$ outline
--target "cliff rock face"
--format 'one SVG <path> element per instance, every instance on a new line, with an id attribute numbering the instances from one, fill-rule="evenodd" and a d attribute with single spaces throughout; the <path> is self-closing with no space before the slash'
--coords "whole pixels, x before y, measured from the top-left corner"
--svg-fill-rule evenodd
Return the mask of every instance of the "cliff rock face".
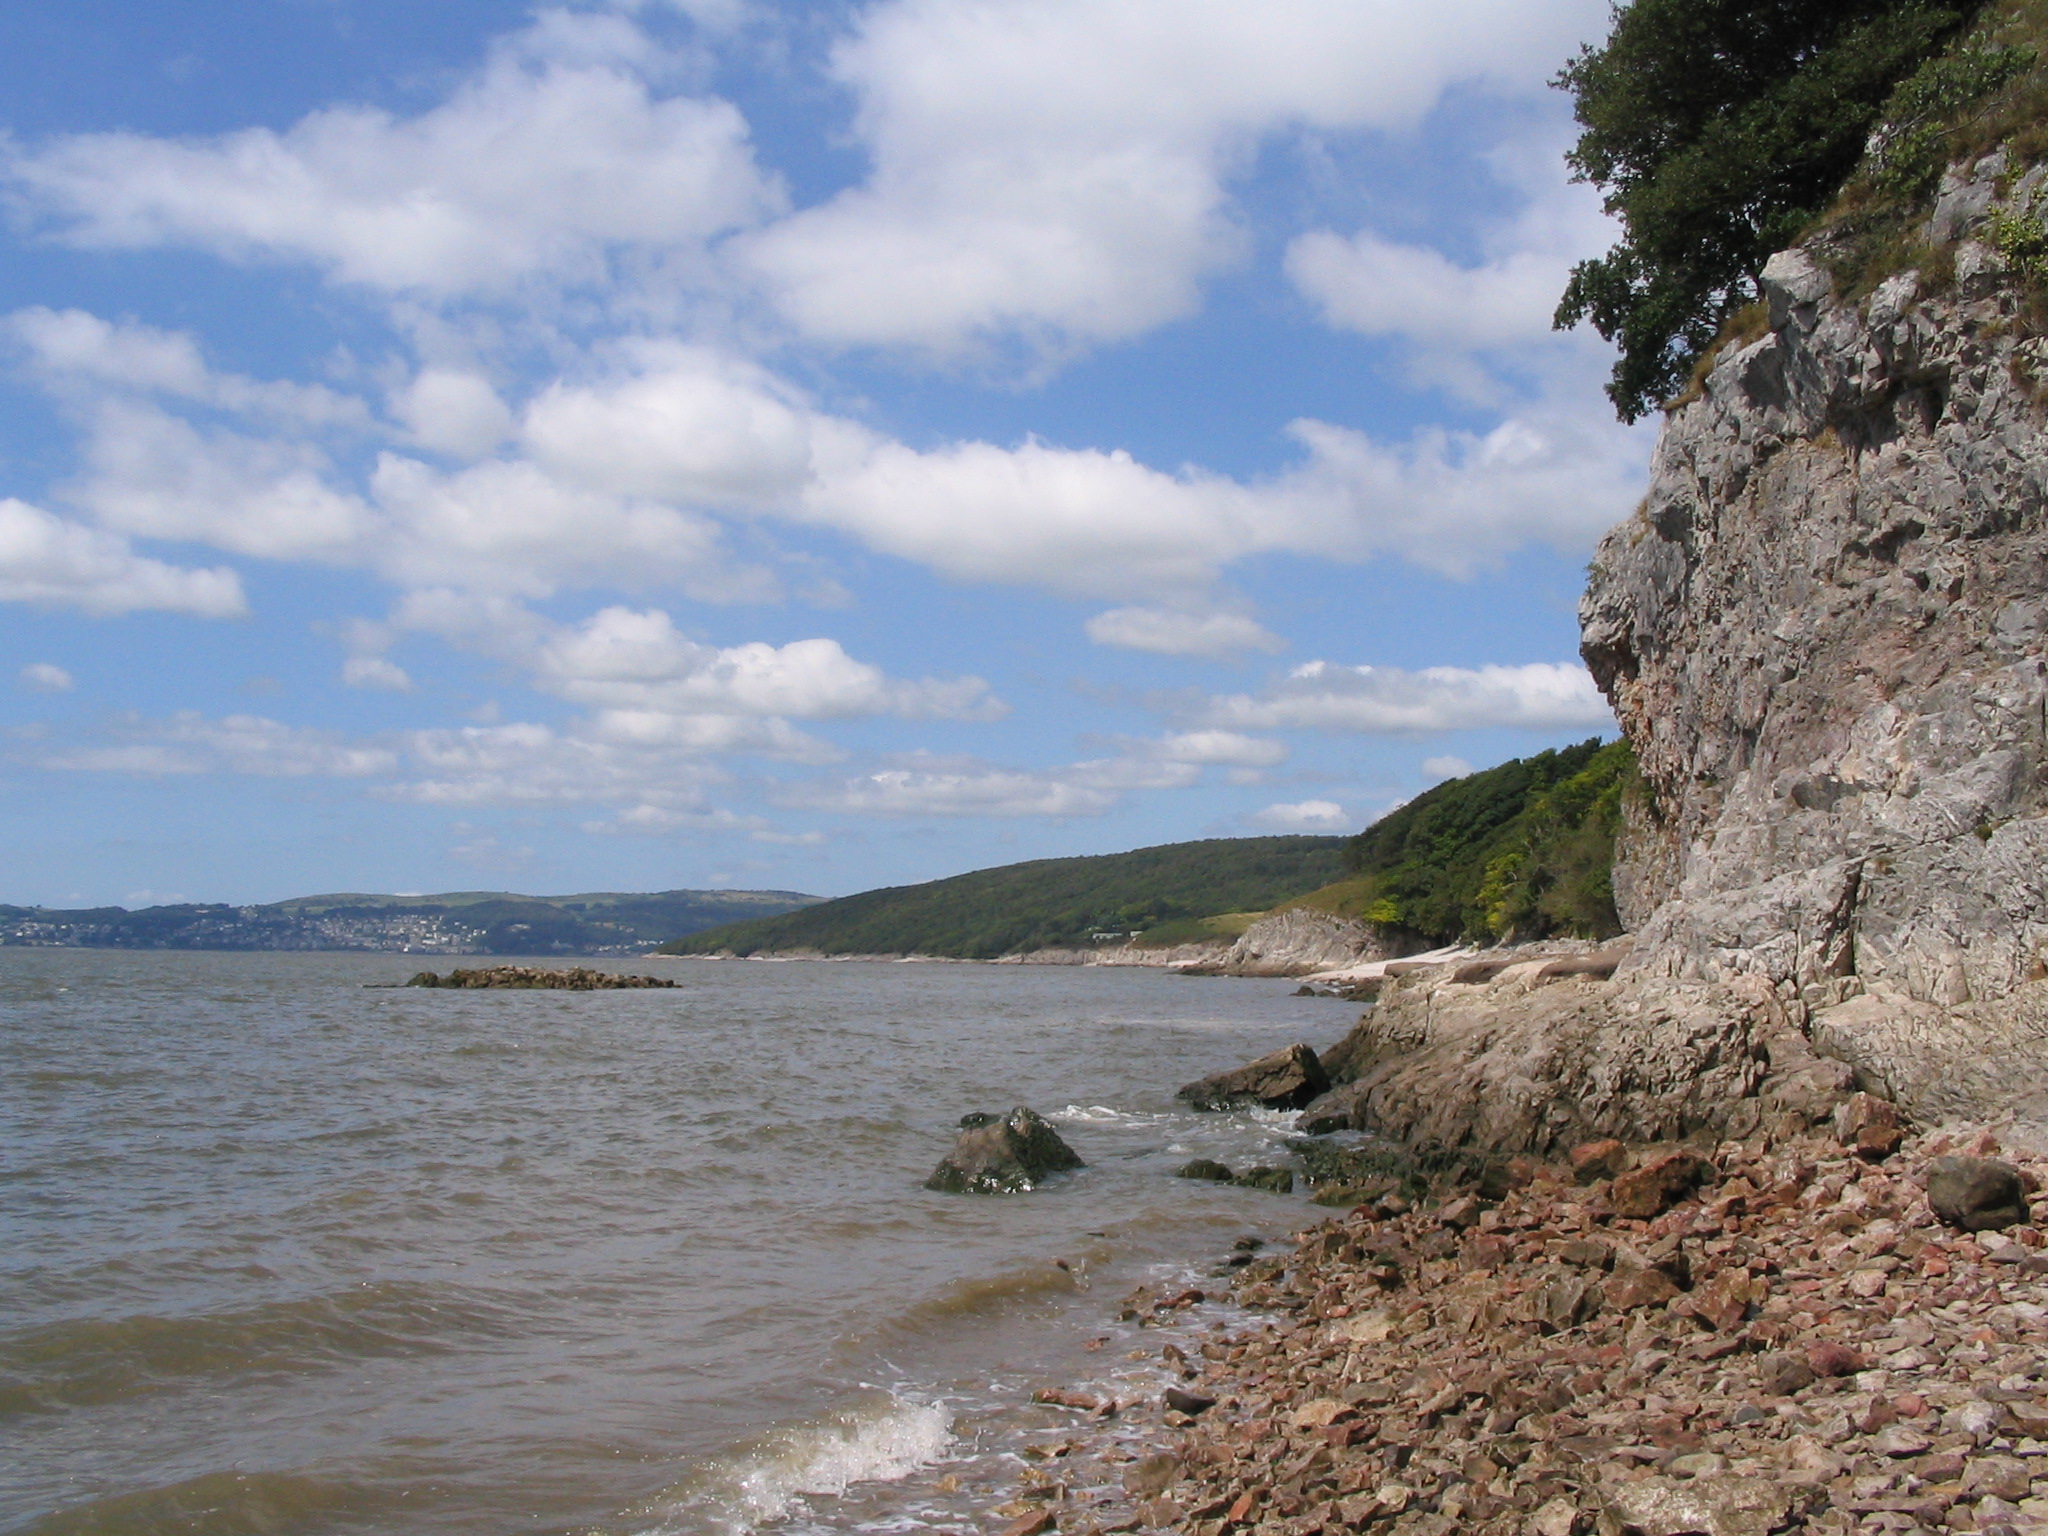
<path id="1" fill-rule="evenodd" d="M 1957 236 L 1954 283 L 1940 291 L 1906 271 L 1855 304 L 1835 297 L 1825 270 L 1805 250 L 1780 253 L 1765 270 L 1769 332 L 1720 356 L 1699 398 L 1673 414 L 1660 437 L 1644 506 L 1601 543 L 1581 610 L 1584 655 L 1635 746 L 1654 799 L 1626 829 L 1617 884 L 1625 922 L 1639 934 L 1628 972 L 1692 980 L 1758 975 L 1813 1014 L 1819 1037 L 1871 1075 L 1921 1083 L 1929 1111 L 1981 1110 L 2048 1064 L 2039 1044 L 1998 1038 L 1995 1003 L 2048 973 L 2048 670 L 2043 661 L 2048 609 L 2048 351 L 2019 324 L 2020 288 L 1989 246 L 1968 237 L 1994 203 L 2005 164 L 1996 156 L 1949 180 L 1929 233 Z M 1967 1095 L 1930 1093 L 1941 1073 L 1897 1059 L 1898 1051 L 1981 1053 L 1988 1018 L 1996 1047 L 2022 1056 Z M 1826 1010 L 1866 992 L 1835 1029 L 1819 1023 Z M 2029 203 L 2038 172 L 2009 195 Z"/>
<path id="2" fill-rule="evenodd" d="M 1650 794 L 1627 810 L 1614 884 L 1633 948 L 1610 982 L 1525 978 L 1467 987 L 1450 970 L 1399 978 L 1345 1046 L 1359 1071 L 1309 1114 L 1448 1144 L 1552 1150 L 1578 1135 L 1709 1135 L 1820 1117 L 1853 1083 L 1890 1096 L 1921 1121 L 2048 1116 L 2048 339 L 2031 339 L 2022 283 L 1983 238 L 1991 216 L 2048 210 L 2048 167 L 2014 180 L 1994 155 L 1950 174 L 1925 233 L 1953 273 L 1900 272 L 1864 297 L 1841 296 L 1813 251 L 1781 252 L 1763 273 L 1769 327 L 1720 354 L 1696 397 L 1667 418 L 1642 508 L 1601 543 L 1581 609 L 1583 654 L 1633 742 Z"/>
<path id="3" fill-rule="evenodd" d="M 1254 922 L 1237 940 L 1224 963 L 1233 975 L 1296 976 L 1415 953 L 1421 942 L 1405 942 L 1361 921 L 1310 908 L 1298 907 L 1279 911 Z"/>

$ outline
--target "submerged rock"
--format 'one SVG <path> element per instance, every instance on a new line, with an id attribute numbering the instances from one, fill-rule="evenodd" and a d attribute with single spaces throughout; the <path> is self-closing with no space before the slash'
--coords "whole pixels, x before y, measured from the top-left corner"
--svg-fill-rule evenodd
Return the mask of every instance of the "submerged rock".
<path id="1" fill-rule="evenodd" d="M 982 1113 L 965 1116 L 957 1142 L 923 1186 L 941 1192 L 993 1194 L 1029 1191 L 1053 1174 L 1086 1166 L 1045 1119 L 1021 1105 L 1002 1118 Z"/>
<path id="2" fill-rule="evenodd" d="M 1212 1159 L 1196 1158 L 1176 1169 L 1175 1177 L 1220 1182 L 1231 1182 L 1236 1176 L 1234 1171 L 1225 1164 Z"/>
<path id="3" fill-rule="evenodd" d="M 1304 1043 L 1269 1054 L 1235 1070 L 1208 1077 L 1182 1087 L 1175 1096 L 1199 1109 L 1219 1109 L 1253 1103 L 1272 1108 L 1299 1109 L 1326 1092 L 1330 1084 L 1315 1050 Z"/>

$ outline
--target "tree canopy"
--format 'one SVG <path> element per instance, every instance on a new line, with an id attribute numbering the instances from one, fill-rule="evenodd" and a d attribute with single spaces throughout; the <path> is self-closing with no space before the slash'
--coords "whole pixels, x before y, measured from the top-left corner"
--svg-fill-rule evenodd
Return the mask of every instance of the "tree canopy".
<path id="1" fill-rule="evenodd" d="M 1602 745 L 1597 738 L 1573 746 L 1544 752 L 1437 785 L 1349 840 L 1344 855 L 1360 886 L 1360 915 L 1369 921 L 1410 930 L 1433 941 L 1529 939 L 1558 934 L 1603 939 L 1621 931 L 1610 883 L 1615 842 L 1621 823 L 1623 797 L 1637 778 L 1635 758 L 1625 740 Z"/>
<path id="2" fill-rule="evenodd" d="M 1582 134 L 1567 158 L 1576 177 L 1606 191 L 1605 207 L 1622 222 L 1625 237 L 1605 255 L 1575 266 L 1554 318 L 1560 330 L 1587 322 L 1621 349 L 1607 391 L 1623 420 L 1636 420 L 1676 393 L 1731 314 L 1756 298 L 1761 267 L 1773 252 L 1792 243 L 1855 169 L 1894 89 L 1953 40 L 1981 8 L 1983 0 L 1636 0 L 1617 8 L 1605 46 L 1584 48 L 1554 82 L 1573 93 Z"/>

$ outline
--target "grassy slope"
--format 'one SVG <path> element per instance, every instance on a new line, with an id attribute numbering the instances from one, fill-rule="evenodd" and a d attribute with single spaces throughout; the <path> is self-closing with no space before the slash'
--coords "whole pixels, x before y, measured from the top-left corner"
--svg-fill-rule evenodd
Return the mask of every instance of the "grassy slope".
<path id="1" fill-rule="evenodd" d="M 663 947 L 670 953 L 812 951 L 829 954 L 929 954 L 957 958 L 987 958 L 1040 948 L 1089 943 L 1093 932 L 1155 930 L 1165 923 L 1261 910 L 1329 882 L 1342 872 L 1342 839 L 1295 836 L 1212 840 L 1166 845 L 1120 854 L 1034 861 L 912 886 L 866 892 L 795 912 L 718 928 Z"/>

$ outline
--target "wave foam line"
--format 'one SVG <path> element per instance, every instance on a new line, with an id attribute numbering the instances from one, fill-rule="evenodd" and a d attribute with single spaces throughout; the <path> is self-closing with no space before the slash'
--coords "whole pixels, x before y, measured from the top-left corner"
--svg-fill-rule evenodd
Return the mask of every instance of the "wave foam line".
<path id="1" fill-rule="evenodd" d="M 670 1500 L 671 1518 L 658 1528 L 657 1536 L 700 1528 L 699 1521 L 739 1533 L 802 1513 L 807 1497 L 839 1497 L 859 1483 L 897 1481 L 940 1460 L 952 1443 L 952 1414 L 943 1406 L 893 1395 L 879 1408 L 840 1413 L 823 1422 L 779 1430 L 750 1452 L 709 1468 Z"/>

